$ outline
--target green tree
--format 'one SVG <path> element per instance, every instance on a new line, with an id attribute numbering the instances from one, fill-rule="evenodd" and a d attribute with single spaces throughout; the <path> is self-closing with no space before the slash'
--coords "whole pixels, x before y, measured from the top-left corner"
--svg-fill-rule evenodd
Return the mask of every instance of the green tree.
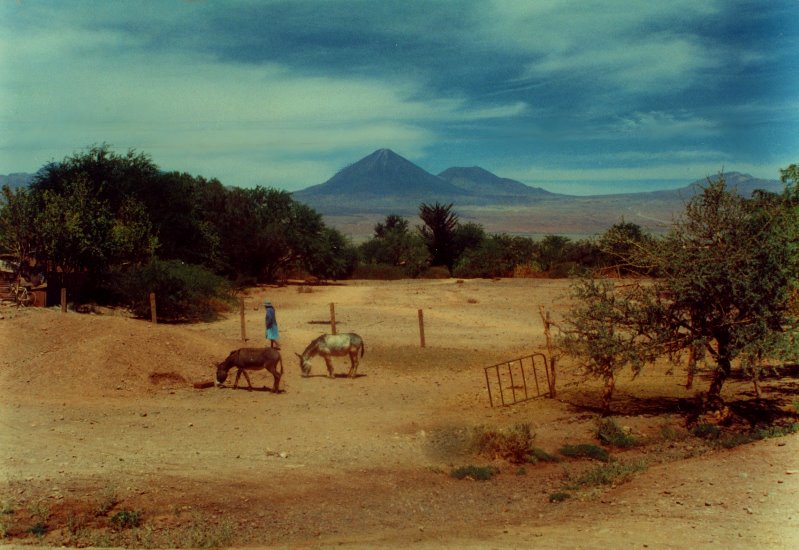
<path id="1" fill-rule="evenodd" d="M 35 255 L 38 234 L 35 221 L 36 208 L 31 194 L 24 188 L 18 188 L 12 191 L 8 185 L 2 187 L 0 210 L 0 250 L 14 255 L 18 265 L 22 265 Z"/>
<path id="2" fill-rule="evenodd" d="M 759 193 L 752 198 L 744 198 L 727 188 L 722 174 L 716 180 L 709 180 L 706 189 L 688 202 L 684 215 L 664 238 L 653 242 L 651 248 L 630 248 L 627 265 L 645 266 L 659 275 L 638 299 L 639 323 L 646 335 L 644 343 L 662 354 L 701 348 L 716 364 L 707 394 L 707 405 L 716 407 L 721 401 L 721 392 L 736 359 L 745 366 L 758 358 L 768 357 L 777 361 L 797 358 L 795 346 L 797 322 L 793 300 L 797 285 L 796 273 L 799 266 L 799 220 L 792 196 L 794 191 L 790 185 L 782 195 Z"/>
<path id="3" fill-rule="evenodd" d="M 458 225 L 458 216 L 452 210 L 453 204 L 443 205 L 437 202 L 432 205 L 422 203 L 419 207 L 419 215 L 424 225 L 417 227 L 428 249 L 431 259 L 431 266 L 445 266 L 451 271 L 456 259 L 456 254 L 454 238 L 455 230 Z"/>
<path id="4" fill-rule="evenodd" d="M 373 237 L 359 246 L 360 255 L 365 263 L 378 265 L 380 264 L 400 267 L 407 276 L 413 277 L 419 275 L 428 266 L 429 256 L 426 246 L 420 236 L 410 231 L 408 221 L 398 215 L 392 214 L 386 217 L 385 222 L 379 222 L 375 225 Z"/>

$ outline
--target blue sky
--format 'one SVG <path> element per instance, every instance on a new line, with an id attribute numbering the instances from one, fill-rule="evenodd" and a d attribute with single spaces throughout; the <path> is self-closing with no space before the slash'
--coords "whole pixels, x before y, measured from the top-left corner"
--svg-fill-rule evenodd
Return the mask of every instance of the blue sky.
<path id="1" fill-rule="evenodd" d="M 31 172 L 93 144 L 107 143 L 122 152 L 130 148 L 149 154 L 160 168 L 217 178 L 227 185 L 273 187 L 292 191 L 323 182 L 340 169 L 380 148 L 390 148 L 434 174 L 452 166 L 480 166 L 497 174 L 556 192 L 586 194 L 681 186 L 725 169 L 776 180 L 779 169 L 799 160 L 799 1 L 672 0 L 668 2 L 592 1 L 345 1 L 66 1 L 6 0 L 0 4 L 0 173 Z"/>

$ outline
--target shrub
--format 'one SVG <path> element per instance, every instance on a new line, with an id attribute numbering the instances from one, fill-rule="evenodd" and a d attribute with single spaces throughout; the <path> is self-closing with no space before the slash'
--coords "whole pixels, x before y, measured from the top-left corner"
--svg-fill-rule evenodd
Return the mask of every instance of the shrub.
<path id="1" fill-rule="evenodd" d="M 156 307 L 158 318 L 168 320 L 214 320 L 221 311 L 229 310 L 234 297 L 230 287 L 226 280 L 198 266 L 188 264 L 175 260 L 162 261 L 157 259 L 121 275 L 119 287 L 125 300 L 130 306 L 135 315 L 143 318 L 150 315 L 149 293 L 153 292 L 156 296 Z"/>
<path id="2" fill-rule="evenodd" d="M 598 438 L 603 444 L 620 448 L 631 448 L 639 443 L 634 437 L 630 435 L 612 418 L 604 418 L 599 424 L 597 434 Z"/>
<path id="3" fill-rule="evenodd" d="M 569 493 L 560 491 L 550 494 L 549 499 L 550 503 L 562 502 L 572 497 Z"/>
<path id="4" fill-rule="evenodd" d="M 608 485 L 617 481 L 623 481 L 629 478 L 635 473 L 645 470 L 647 466 L 646 460 L 637 460 L 629 463 L 617 462 L 612 462 L 598 466 L 584 473 L 573 483 L 572 487 L 604 485 Z"/>
<path id="5" fill-rule="evenodd" d="M 487 481 L 499 473 L 499 469 L 493 466 L 477 466 L 472 465 L 468 466 L 460 467 L 451 471 L 450 476 L 457 479 L 470 479 L 480 481 Z"/>
<path id="6" fill-rule="evenodd" d="M 121 510 L 113 515 L 110 519 L 110 523 L 112 527 L 119 529 L 138 527 L 141 522 L 141 515 L 139 511 L 125 510 Z"/>
<path id="7" fill-rule="evenodd" d="M 609 453 L 601 447 L 591 444 L 579 444 L 575 445 L 566 445 L 561 448 L 559 452 L 565 456 L 576 458 L 581 458 L 585 457 L 605 462 L 609 461 L 610 457 Z"/>
<path id="8" fill-rule="evenodd" d="M 690 432 L 697 437 L 705 439 L 717 439 L 721 433 L 721 429 L 715 425 L 703 422 L 696 425 Z"/>
<path id="9" fill-rule="evenodd" d="M 477 453 L 504 459 L 515 464 L 520 464 L 528 462 L 536 462 L 535 458 L 531 458 L 534 451 L 533 443 L 534 435 L 531 431 L 530 425 L 526 423 L 519 423 L 504 431 L 491 430 L 480 428 L 476 431 L 474 438 L 474 446 Z"/>

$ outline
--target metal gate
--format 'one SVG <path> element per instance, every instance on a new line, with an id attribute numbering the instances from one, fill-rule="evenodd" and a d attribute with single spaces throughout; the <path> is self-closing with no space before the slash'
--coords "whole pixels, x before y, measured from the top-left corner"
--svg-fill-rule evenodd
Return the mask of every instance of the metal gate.
<path id="1" fill-rule="evenodd" d="M 484 368 L 488 395 L 491 407 L 495 406 L 495 394 L 499 397 L 499 404 L 507 406 L 550 394 L 550 375 L 547 357 L 541 353 L 532 354 L 493 365 Z M 543 369 L 543 375 L 539 371 Z"/>

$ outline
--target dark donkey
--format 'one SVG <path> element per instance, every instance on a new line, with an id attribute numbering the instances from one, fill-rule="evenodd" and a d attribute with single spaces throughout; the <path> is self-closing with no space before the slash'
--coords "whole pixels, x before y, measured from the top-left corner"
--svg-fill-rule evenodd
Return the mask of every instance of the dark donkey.
<path id="1" fill-rule="evenodd" d="M 247 371 L 266 369 L 274 376 L 273 393 L 279 393 L 280 380 L 283 373 L 283 366 L 280 354 L 275 348 L 242 348 L 231 352 L 225 360 L 217 365 L 217 371 L 216 375 L 217 385 L 221 386 L 226 380 L 230 369 L 234 367 L 238 369 L 233 388 L 236 388 L 241 374 L 245 376 L 251 391 L 253 387 Z"/>

